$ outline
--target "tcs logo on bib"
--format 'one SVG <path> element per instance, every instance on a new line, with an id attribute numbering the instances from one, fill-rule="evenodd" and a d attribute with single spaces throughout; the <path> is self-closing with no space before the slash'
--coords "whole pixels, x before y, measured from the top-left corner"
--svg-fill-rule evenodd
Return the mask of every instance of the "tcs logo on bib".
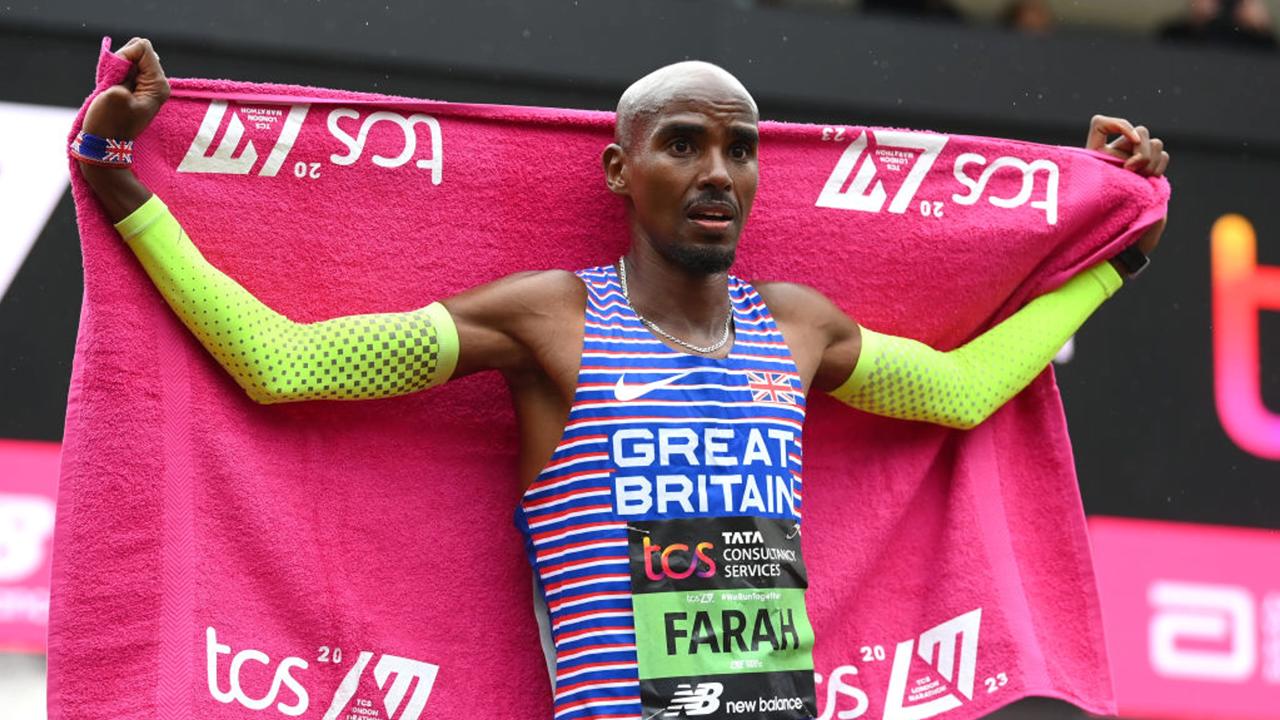
<path id="1" fill-rule="evenodd" d="M 706 578 L 716 575 L 716 563 L 706 552 L 714 548 L 713 542 L 698 542 L 691 551 L 689 545 L 682 543 L 672 543 L 664 547 L 652 542 L 646 537 L 642 540 L 646 575 L 650 580 L 659 581 L 665 578 L 684 579 L 694 574 L 701 578 Z"/>

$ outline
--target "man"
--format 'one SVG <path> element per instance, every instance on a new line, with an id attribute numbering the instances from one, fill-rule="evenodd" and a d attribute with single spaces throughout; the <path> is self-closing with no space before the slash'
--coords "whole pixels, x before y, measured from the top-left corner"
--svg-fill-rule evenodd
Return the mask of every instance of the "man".
<path id="1" fill-rule="evenodd" d="M 862 328 L 820 293 L 798 284 L 748 284 L 728 274 L 757 186 L 758 109 L 746 89 L 724 70 L 704 63 L 682 63 L 660 69 L 633 84 L 619 100 L 615 140 L 602 154 L 606 185 L 627 203 L 633 245 L 618 263 L 586 270 L 519 273 L 411 312 L 344 317 L 304 326 L 275 313 L 206 262 L 167 210 L 110 152 L 143 132 L 168 96 L 168 85 L 150 42 L 134 38 L 118 54 L 137 65 L 132 87 L 114 86 L 93 101 L 72 151 L 103 206 L 172 307 L 228 372 L 259 402 L 382 397 L 416 391 L 480 370 L 499 370 L 510 385 L 520 423 L 522 500 L 519 517 L 548 614 L 555 655 L 557 718 L 690 716 L 737 687 L 768 688 L 774 704 L 749 716 L 771 720 L 812 717 L 816 712 L 811 651 L 813 638 L 803 603 L 807 582 L 800 547 L 801 447 L 805 395 L 815 386 L 855 407 L 891 416 L 972 428 L 1031 381 L 1082 322 L 1156 246 L 1162 226 L 1113 261 L 1088 269 L 965 346 L 948 353 Z M 1095 116 L 1087 145 L 1126 159 L 1126 168 L 1162 175 L 1169 161 L 1160 141 L 1123 120 Z M 710 529 L 734 540 L 732 551 L 695 540 Z M 363 336 L 375 333 L 385 345 L 373 349 Z"/>

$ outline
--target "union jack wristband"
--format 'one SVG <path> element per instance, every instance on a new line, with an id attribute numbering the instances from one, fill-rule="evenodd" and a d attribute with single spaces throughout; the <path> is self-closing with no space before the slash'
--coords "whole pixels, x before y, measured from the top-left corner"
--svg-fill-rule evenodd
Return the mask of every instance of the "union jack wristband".
<path id="1" fill-rule="evenodd" d="M 119 140 L 104 138 L 81 131 L 77 135 L 70 145 L 69 150 L 70 155 L 82 161 L 102 166 L 122 168 L 130 167 L 133 162 L 133 150 L 134 142 L 130 140 Z"/>

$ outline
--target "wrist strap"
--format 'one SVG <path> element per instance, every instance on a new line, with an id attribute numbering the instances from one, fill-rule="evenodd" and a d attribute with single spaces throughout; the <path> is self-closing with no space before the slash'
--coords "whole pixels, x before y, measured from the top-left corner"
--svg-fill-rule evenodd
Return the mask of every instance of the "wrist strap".
<path id="1" fill-rule="evenodd" d="M 1128 279 L 1133 279 L 1139 276 L 1147 267 L 1150 263 L 1149 257 L 1145 254 L 1134 245 L 1130 245 L 1114 256 L 1114 259 L 1122 265 L 1125 269 L 1125 274 Z"/>
<path id="2" fill-rule="evenodd" d="M 130 140 L 119 140 L 101 137 L 80 131 L 69 147 L 69 155 L 81 161 L 108 167 L 127 168 L 133 164 L 133 152 L 134 142 Z"/>

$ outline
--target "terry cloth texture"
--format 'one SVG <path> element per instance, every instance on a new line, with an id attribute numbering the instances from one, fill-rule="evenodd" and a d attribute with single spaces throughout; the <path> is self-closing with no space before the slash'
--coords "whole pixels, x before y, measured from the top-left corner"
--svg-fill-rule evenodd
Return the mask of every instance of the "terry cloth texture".
<path id="1" fill-rule="evenodd" d="M 518 500 L 515 421 L 499 379 L 490 373 L 399 399 L 264 406 L 252 403 L 177 321 L 72 166 L 85 269 L 85 294 L 68 409 L 57 523 L 49 646 L 49 706 L 52 719 L 243 718 L 254 710 L 312 718 L 483 717 L 544 720 L 552 707 L 520 536 L 510 518 Z M 442 103 L 312 88 L 205 80 L 173 80 L 174 96 L 136 145 L 136 172 L 167 202 L 206 257 L 273 308 L 300 321 L 419 307 L 516 270 L 589 267 L 613 261 L 628 245 L 624 204 L 605 190 L 597 160 L 613 129 L 611 113 Z M 870 416 L 815 394 L 804 438 L 807 464 L 804 537 L 820 709 L 889 718 L 975 718 L 1027 694 L 1060 697 L 1099 714 L 1113 711 L 1094 579 L 1063 413 L 1050 371 L 985 423 L 967 432 Z M 1169 188 L 1086 150 L 959 135 L 762 122 L 761 187 L 734 271 L 745 278 L 801 281 L 819 288 L 866 325 L 950 349 L 1023 304 L 1133 240 L 1164 213 Z M 122 79 L 128 68 L 103 45 L 96 90 Z"/>

